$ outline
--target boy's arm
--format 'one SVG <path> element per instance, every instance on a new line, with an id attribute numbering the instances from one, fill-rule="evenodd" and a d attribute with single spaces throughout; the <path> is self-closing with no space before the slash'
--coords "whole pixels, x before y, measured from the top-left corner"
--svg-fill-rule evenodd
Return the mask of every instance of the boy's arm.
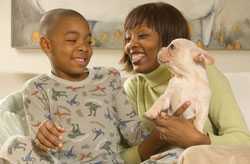
<path id="1" fill-rule="evenodd" d="M 133 146 L 128 148 L 126 148 L 121 152 L 121 156 L 123 159 L 125 163 L 126 164 L 134 163 L 135 164 L 139 164 L 141 163 L 141 159 L 138 149 L 138 144 L 137 146 Z M 130 104 L 132 104 L 135 108 L 136 106 L 136 94 L 134 90 L 130 89 L 127 85 L 128 80 L 127 79 L 124 83 L 124 86 L 123 86 L 129 100 Z M 129 95 L 128 93 L 129 91 Z"/>
<path id="2" fill-rule="evenodd" d="M 123 142 L 121 144 L 124 148 L 122 152 L 121 151 L 121 156 L 125 163 L 127 164 L 131 164 L 131 163 L 135 164 L 139 164 L 141 161 L 140 156 L 138 150 L 138 145 L 135 144 L 141 142 L 141 134 L 139 128 L 137 132 L 138 134 L 137 136 L 134 130 L 133 132 L 133 127 L 137 125 L 138 129 L 140 124 L 139 118 L 137 118 L 137 115 L 130 104 L 126 95 L 123 89 L 123 88 L 120 75 L 116 76 L 117 86 L 118 86 L 116 90 L 113 94 L 115 101 L 113 102 L 115 102 L 114 106 L 118 109 L 117 115 L 117 119 L 120 120 L 120 130 L 122 137 Z M 130 141 L 129 145 L 130 145 L 128 148 L 128 141 Z M 126 120 L 128 121 L 126 124 Z M 122 124 L 124 125 L 126 126 L 122 126 Z"/>
<path id="3" fill-rule="evenodd" d="M 112 92 L 115 102 L 114 100 L 113 105 L 116 109 L 116 118 L 118 123 L 118 127 L 122 136 L 127 142 L 130 146 L 135 145 L 136 145 L 142 141 L 145 136 L 149 135 L 149 131 L 143 126 L 137 114 L 130 103 L 124 90 L 122 86 L 121 79 L 120 75 L 117 75 L 115 81 L 117 82 L 116 87 L 113 93 Z"/>
<path id="4" fill-rule="evenodd" d="M 23 92 L 24 112 L 25 110 L 26 119 L 28 123 L 29 135 L 34 141 L 35 145 L 36 146 L 44 151 L 48 151 L 50 149 L 56 149 L 62 147 L 62 133 L 64 133 L 64 129 L 61 127 L 59 127 L 60 121 L 57 116 L 56 112 L 59 104 L 60 104 L 60 100 L 58 98 L 57 92 L 53 90 L 55 85 L 54 80 L 52 80 L 46 75 L 41 75 L 27 82 Z M 61 93 L 66 97 L 65 93 Z"/>
<path id="5" fill-rule="evenodd" d="M 23 91 L 23 101 L 25 114 L 27 122 L 28 122 L 29 134 L 33 140 L 34 139 L 35 139 L 37 132 L 41 123 L 45 121 L 46 120 L 50 119 L 51 115 L 50 116 L 49 105 L 49 99 L 47 94 L 44 89 L 36 87 L 35 84 L 35 82 L 31 82 L 27 84 Z"/>
<path id="6" fill-rule="evenodd" d="M 149 125 L 143 123 L 139 118 L 136 111 L 133 109 L 121 84 L 119 85 L 121 86 L 119 90 L 116 94 L 116 104 L 118 111 L 118 115 L 121 121 L 120 132 L 121 130 L 122 135 L 127 142 L 132 147 L 125 149 L 121 152 L 121 155 L 125 162 L 126 163 L 130 164 L 131 163 L 135 164 L 139 163 L 138 164 L 142 161 L 147 159 L 152 155 L 158 152 L 159 148 L 162 148 L 160 147 L 166 143 L 161 142 L 160 139 L 159 132 L 155 130 L 151 133 L 152 129 L 152 127 L 148 126 Z M 126 124 L 126 126 L 123 126 L 123 120 Z"/>

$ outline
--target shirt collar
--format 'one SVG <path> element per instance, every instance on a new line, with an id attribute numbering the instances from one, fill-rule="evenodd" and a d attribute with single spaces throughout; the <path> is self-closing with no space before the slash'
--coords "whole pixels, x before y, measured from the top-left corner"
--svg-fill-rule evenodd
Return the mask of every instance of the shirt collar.
<path id="1" fill-rule="evenodd" d="M 151 72 L 146 74 L 140 74 L 140 76 L 142 76 L 148 83 L 151 87 L 156 87 L 163 84 L 167 84 L 170 78 L 171 78 L 171 74 L 166 65 L 160 65 L 160 66 Z"/>

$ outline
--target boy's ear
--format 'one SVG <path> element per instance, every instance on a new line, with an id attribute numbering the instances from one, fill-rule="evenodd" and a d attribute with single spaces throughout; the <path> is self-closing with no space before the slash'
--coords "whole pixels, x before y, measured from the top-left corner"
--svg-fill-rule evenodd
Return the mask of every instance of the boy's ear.
<path id="1" fill-rule="evenodd" d="M 40 46 L 43 51 L 48 55 L 49 55 L 52 49 L 51 42 L 47 37 L 43 36 L 40 38 Z"/>
<path id="2" fill-rule="evenodd" d="M 193 56 L 193 60 L 197 63 L 203 65 L 203 66 L 211 64 L 214 64 L 214 58 L 208 54 L 208 52 L 200 48 L 196 47 L 195 50 L 194 48 L 192 52 Z"/>

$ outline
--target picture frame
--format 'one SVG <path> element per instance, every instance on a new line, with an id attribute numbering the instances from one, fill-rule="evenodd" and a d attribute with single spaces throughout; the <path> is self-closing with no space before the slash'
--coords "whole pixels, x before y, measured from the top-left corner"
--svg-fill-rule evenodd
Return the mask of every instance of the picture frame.
<path id="1" fill-rule="evenodd" d="M 12 5 L 11 9 L 12 15 L 11 26 L 12 30 L 11 35 L 11 46 L 15 48 L 39 48 L 39 21 L 43 13 L 54 8 L 68 8 L 73 9 L 81 13 L 89 22 L 93 35 L 93 46 L 97 48 L 110 49 L 119 49 L 123 47 L 123 23 L 126 16 L 131 9 L 143 3 L 156 2 L 158 0 L 109 0 L 105 1 L 101 0 L 74 0 L 74 3 L 70 0 L 12 0 Z M 246 12 L 250 7 L 250 1 L 248 0 L 195 0 L 190 1 L 182 0 L 162 0 L 162 2 L 170 3 L 181 11 L 187 19 L 189 23 L 192 40 L 198 44 L 202 48 L 210 50 L 250 50 L 250 12 Z"/>

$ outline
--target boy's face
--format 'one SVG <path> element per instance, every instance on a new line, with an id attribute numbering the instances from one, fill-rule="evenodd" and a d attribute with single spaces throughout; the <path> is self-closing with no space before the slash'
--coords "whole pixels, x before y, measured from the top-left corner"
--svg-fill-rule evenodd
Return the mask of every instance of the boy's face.
<path id="1" fill-rule="evenodd" d="M 69 17 L 62 18 L 58 21 L 52 30 L 51 34 L 47 37 L 42 37 L 40 43 L 42 48 L 48 56 L 52 65 L 53 73 L 60 77 L 64 79 L 75 81 L 84 79 L 87 75 L 86 69 L 85 69 L 89 62 L 92 55 L 91 40 L 91 33 L 87 22 L 82 19 L 82 18 L 74 16 L 67 16 Z"/>

